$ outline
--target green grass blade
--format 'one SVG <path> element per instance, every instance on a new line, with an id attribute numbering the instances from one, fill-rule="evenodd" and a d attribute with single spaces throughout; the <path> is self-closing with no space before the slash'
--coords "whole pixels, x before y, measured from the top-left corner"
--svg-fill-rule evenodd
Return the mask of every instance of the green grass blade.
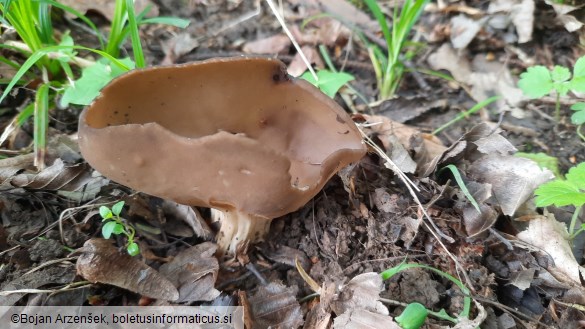
<path id="1" fill-rule="evenodd" d="M 175 17 L 168 17 L 162 16 L 160 17 L 156 17 L 144 19 L 137 19 L 138 23 L 138 25 L 147 24 L 161 24 L 173 26 L 181 28 L 185 28 L 190 25 L 190 21 L 186 19 L 183 19 Z"/>
<path id="2" fill-rule="evenodd" d="M 432 132 L 432 135 L 436 135 L 451 125 L 460 120 L 478 111 L 482 108 L 487 106 L 493 102 L 494 102 L 500 98 L 500 96 L 493 96 L 477 104 L 467 111 L 463 112 L 456 116 L 456 117 Z"/>
<path id="3" fill-rule="evenodd" d="M 108 42 L 106 48 L 106 52 L 114 57 L 119 57 L 119 53 L 122 41 L 123 41 L 122 34 L 125 25 L 127 20 L 126 5 L 126 0 L 116 0 L 115 5 L 114 16 L 112 20 Z"/>
<path id="4" fill-rule="evenodd" d="M 85 47 L 81 46 L 51 46 L 42 49 L 34 53 L 23 63 L 21 67 L 17 72 L 0 97 L 0 102 L 2 102 L 12 89 L 28 71 L 29 69 L 50 52 L 54 52 L 59 50 L 72 49 L 76 49 L 88 51 L 93 52 L 104 57 L 108 59 L 115 65 L 126 72 L 130 69 L 120 61 L 109 54 L 103 51 L 95 49 Z"/>
<path id="5" fill-rule="evenodd" d="M 128 26 L 129 26 L 135 63 L 137 68 L 141 68 L 145 67 L 145 60 L 140 38 L 135 14 L 134 9 L 133 0 L 126 0 L 126 5 L 128 20 Z"/>
<path id="6" fill-rule="evenodd" d="M 51 45 L 55 44 L 52 22 L 51 17 L 50 6 L 46 3 L 39 3 L 38 6 L 39 33 L 40 39 L 44 45 Z"/>
<path id="7" fill-rule="evenodd" d="M 34 164 L 39 170 L 43 170 L 45 163 L 46 145 L 49 114 L 48 116 L 49 108 L 49 83 L 44 83 L 38 88 L 35 99 L 34 114 Z"/>
<path id="8" fill-rule="evenodd" d="M 364 0 L 365 3 L 368 7 L 378 22 L 379 24 L 388 46 L 392 43 L 392 39 L 388 25 L 386 21 L 386 19 L 379 6 L 376 0 Z"/>
<path id="9" fill-rule="evenodd" d="M 481 211 L 479 205 L 467 188 L 458 169 L 455 165 L 451 164 L 439 170 L 439 172 L 443 170 L 444 169 L 449 169 L 454 177 L 458 185 L 462 192 L 465 196 L 479 213 L 481 214 Z"/>
<path id="10" fill-rule="evenodd" d="M 105 49 L 104 38 L 103 36 L 95 24 L 84 15 L 76 10 L 68 6 L 62 4 L 58 2 L 51 0 L 33 0 L 38 1 L 42 3 L 50 4 L 50 5 L 60 9 L 75 16 L 85 23 L 89 27 L 91 28 L 98 38 L 100 45 L 100 49 Z"/>

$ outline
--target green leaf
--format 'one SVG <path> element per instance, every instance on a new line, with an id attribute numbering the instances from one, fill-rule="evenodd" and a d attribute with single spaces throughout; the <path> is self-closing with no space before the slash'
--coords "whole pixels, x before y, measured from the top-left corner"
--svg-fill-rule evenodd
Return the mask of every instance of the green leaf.
<path id="1" fill-rule="evenodd" d="M 576 103 L 571 106 L 571 110 L 576 111 L 585 111 L 585 102 L 579 102 L 577 103 Z"/>
<path id="2" fill-rule="evenodd" d="M 102 226 L 102 235 L 105 239 L 109 239 L 114 231 L 117 225 L 120 225 L 114 221 L 109 221 Z"/>
<path id="3" fill-rule="evenodd" d="M 107 207 L 105 206 L 101 206 L 99 209 L 100 216 L 104 219 L 107 219 L 112 218 L 113 215 L 111 210 Z"/>
<path id="4" fill-rule="evenodd" d="M 185 28 L 190 25 L 190 20 L 173 17 L 159 16 L 161 17 L 156 17 L 144 19 L 139 21 L 138 23 L 142 25 L 143 24 L 161 24 L 173 26 L 181 28 Z"/>
<path id="5" fill-rule="evenodd" d="M 585 202 L 585 194 L 580 191 L 579 187 L 572 182 L 564 180 L 557 180 L 543 184 L 538 187 L 535 192 L 536 197 L 535 202 L 536 206 L 541 207 L 552 205 L 559 207 L 570 205 L 579 206 L 583 205 Z"/>
<path id="6" fill-rule="evenodd" d="M 585 162 L 583 162 L 576 166 L 569 169 L 569 172 L 565 175 L 566 180 L 571 182 L 581 190 L 585 190 Z"/>
<path id="7" fill-rule="evenodd" d="M 81 77 L 72 84 L 66 87 L 65 91 L 61 100 L 61 105 L 67 108 L 68 104 L 89 105 L 99 94 L 100 90 L 110 82 L 114 78 L 125 72 L 117 66 L 112 65 L 110 61 L 106 59 L 102 59 L 91 66 L 84 68 L 82 71 Z M 127 58 L 119 61 L 131 69 L 134 68 L 134 64 L 131 59 Z"/>
<path id="8" fill-rule="evenodd" d="M 117 216 L 119 216 L 120 215 L 125 203 L 124 201 L 120 201 L 118 202 L 112 206 L 112 213 Z"/>
<path id="9" fill-rule="evenodd" d="M 525 158 L 535 161 L 540 168 L 545 168 L 550 170 L 556 176 L 554 177 L 563 178 L 558 167 L 558 160 L 556 157 L 550 156 L 542 152 L 538 153 L 530 153 L 518 152 L 513 155 L 515 156 Z"/>
<path id="10" fill-rule="evenodd" d="M 578 92 L 585 92 L 585 55 L 577 60 L 573 69 L 573 78 L 571 81 L 571 89 Z"/>
<path id="11" fill-rule="evenodd" d="M 121 224 L 116 222 L 116 226 L 115 224 L 113 231 L 111 232 L 116 235 L 122 234 L 125 230 L 124 226 Z"/>
<path id="12" fill-rule="evenodd" d="M 539 98 L 546 95 L 550 93 L 553 88 L 553 83 L 550 71 L 546 67 L 542 66 L 535 66 L 527 68 L 529 69 L 525 72 L 520 75 L 520 79 L 518 83 L 518 87 L 524 92 L 524 94 L 531 98 Z"/>
<path id="13" fill-rule="evenodd" d="M 127 251 L 129 255 L 134 256 L 138 255 L 140 252 L 140 250 L 138 244 L 134 242 L 131 242 L 127 247 Z"/>
<path id="14" fill-rule="evenodd" d="M 571 78 L 571 74 L 569 69 L 565 67 L 556 65 L 553 69 L 551 73 L 551 77 L 554 82 L 563 82 L 567 81 Z"/>
<path id="15" fill-rule="evenodd" d="M 418 329 L 422 327 L 428 315 L 428 311 L 422 304 L 415 302 L 409 304 L 399 316 L 395 318 L 396 322 L 404 329 Z"/>
<path id="16" fill-rule="evenodd" d="M 340 88 L 348 82 L 355 79 L 353 76 L 347 73 L 341 72 L 334 72 L 327 70 L 320 70 L 316 73 L 319 79 L 320 80 L 316 81 L 315 80 L 310 72 L 305 72 L 301 77 L 317 87 L 324 93 L 333 98 Z"/>
<path id="17" fill-rule="evenodd" d="M 578 110 L 578 111 L 574 113 L 571 117 L 571 120 L 573 124 L 578 125 L 585 123 L 585 110 Z"/>

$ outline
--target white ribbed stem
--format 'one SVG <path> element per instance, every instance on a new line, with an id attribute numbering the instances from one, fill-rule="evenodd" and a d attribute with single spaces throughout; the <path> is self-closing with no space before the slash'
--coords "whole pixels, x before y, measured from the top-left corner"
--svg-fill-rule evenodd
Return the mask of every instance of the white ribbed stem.
<path id="1" fill-rule="evenodd" d="M 222 255 L 227 255 L 231 257 L 235 256 L 239 245 L 248 241 L 253 243 L 263 241 L 270 228 L 271 219 L 235 211 L 224 211 L 215 209 L 211 209 L 211 215 L 213 220 L 219 220 L 221 227 L 216 238 L 218 246 L 218 253 Z"/>

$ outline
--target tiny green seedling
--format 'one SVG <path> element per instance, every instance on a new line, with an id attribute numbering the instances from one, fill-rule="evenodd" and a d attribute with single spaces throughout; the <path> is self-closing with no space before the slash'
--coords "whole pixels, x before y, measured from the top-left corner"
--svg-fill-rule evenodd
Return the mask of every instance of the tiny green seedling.
<path id="1" fill-rule="evenodd" d="M 124 205 L 124 201 L 121 201 L 113 205 L 111 209 L 105 206 L 102 206 L 98 209 L 104 223 L 102 227 L 102 235 L 105 239 L 109 239 L 112 234 L 117 235 L 124 234 L 127 238 L 126 248 L 129 255 L 134 256 L 138 255 L 140 251 L 138 244 L 134 241 L 135 229 L 121 218 L 120 215 Z"/>
<path id="2" fill-rule="evenodd" d="M 578 59 L 575 64 L 572 75 L 568 68 L 557 65 L 552 70 L 540 65 L 529 67 L 526 72 L 522 73 L 519 80 L 518 85 L 525 95 L 534 99 L 542 97 L 549 94 L 554 91 L 556 92 L 555 118 L 558 122 L 560 115 L 560 97 L 567 95 L 568 91 L 585 92 L 585 56 Z"/>
<path id="3" fill-rule="evenodd" d="M 585 202 L 585 161 L 569 170 L 564 179 L 556 179 L 541 185 L 536 189 L 535 193 L 536 197 L 535 202 L 536 206 L 543 207 L 554 205 L 557 207 L 567 206 L 571 205 L 575 207 L 575 211 L 572 217 L 569 229 L 570 237 L 572 239 L 585 230 L 585 224 L 582 224 L 580 228 L 575 230 L 578 216 L 581 208 Z"/>
<path id="4" fill-rule="evenodd" d="M 396 322 L 404 329 L 417 329 L 421 328 L 424 324 L 428 315 L 428 311 L 425 306 L 416 302 L 408 304 L 408 305 L 399 316 L 395 318 Z"/>

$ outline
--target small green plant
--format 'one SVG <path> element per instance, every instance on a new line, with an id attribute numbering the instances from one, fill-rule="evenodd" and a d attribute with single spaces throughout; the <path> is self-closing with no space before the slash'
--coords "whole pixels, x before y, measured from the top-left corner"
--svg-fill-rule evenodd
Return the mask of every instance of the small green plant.
<path id="1" fill-rule="evenodd" d="M 580 138 L 585 141 L 585 135 L 581 132 L 581 128 L 582 126 L 585 122 L 585 102 L 579 102 L 577 103 L 576 103 L 571 106 L 571 110 L 575 111 L 571 117 L 571 121 L 574 125 L 578 126 L 577 127 L 576 131 Z"/>
<path id="2" fill-rule="evenodd" d="M 529 67 L 526 72 L 522 73 L 519 80 L 518 85 L 525 95 L 534 99 L 542 97 L 549 94 L 554 91 L 556 93 L 555 118 L 558 121 L 560 117 L 560 97 L 567 95 L 569 91 L 581 92 L 585 92 L 585 56 L 578 59 L 574 66 L 572 75 L 569 69 L 563 66 L 556 65 L 552 70 L 540 65 Z"/>
<path id="3" fill-rule="evenodd" d="M 116 0 L 114 14 L 107 44 L 97 28 L 88 18 L 71 8 L 52 0 L 0 0 L 0 23 L 5 27 L 14 29 L 20 40 L 10 40 L 0 45 L 0 47 L 21 53 L 27 59 L 22 65 L 0 55 L 0 62 L 7 64 L 18 70 L 0 97 L 0 102 L 9 95 L 11 90 L 18 85 L 36 86 L 36 93 L 34 102 L 23 109 L 7 127 L 0 137 L 0 146 L 12 131 L 32 116 L 34 124 L 34 143 L 35 165 L 40 171 L 44 166 L 44 157 L 46 146 L 46 137 L 49 119 L 48 111 L 55 107 L 60 98 L 62 107 L 71 104 L 87 105 L 110 79 L 134 67 L 134 60 L 137 67 L 143 67 L 145 62 L 138 33 L 138 25 L 146 23 L 159 23 L 185 27 L 189 22 L 181 19 L 165 17 L 144 18 L 150 7 L 137 15 L 134 12 L 134 0 Z M 101 50 L 75 45 L 73 38 L 65 31 L 58 40 L 54 31 L 51 11 L 54 6 L 74 15 L 90 27 L 98 38 Z M 134 59 L 119 59 L 120 50 L 124 42 L 129 36 L 131 40 Z M 97 62 L 78 57 L 76 51 L 79 50 L 92 52 L 104 58 Z M 97 78 L 90 73 L 98 70 L 108 73 Z M 73 67 L 80 67 L 82 78 L 76 80 L 78 70 Z M 93 79 L 83 77 L 85 71 Z"/>
<path id="4" fill-rule="evenodd" d="M 452 322 L 453 323 L 458 323 L 460 318 L 469 318 L 471 309 L 471 295 L 469 290 L 461 281 L 449 274 L 432 267 L 425 265 L 413 263 L 402 263 L 397 266 L 388 269 L 380 273 L 383 280 L 389 279 L 400 272 L 412 268 L 420 268 L 429 270 L 451 281 L 460 289 L 464 296 L 463 299 L 463 309 L 456 318 L 448 315 L 446 311 L 442 309 L 438 312 L 436 312 L 425 309 L 428 314 L 440 319 Z M 402 328 L 420 328 L 424 322 L 424 317 L 421 323 L 421 317 L 426 314 L 421 309 L 422 305 L 411 306 L 410 305 L 412 312 L 407 313 L 409 318 L 404 320 L 407 326 L 402 326 Z M 404 314 L 404 311 L 401 316 Z"/>
<path id="5" fill-rule="evenodd" d="M 340 88 L 344 85 L 350 81 L 354 80 L 353 76 L 347 73 L 343 72 L 335 72 L 323 69 L 316 72 L 319 80 L 315 80 L 311 72 L 305 72 L 301 77 L 309 82 L 318 88 L 324 93 L 330 97 L 333 98 Z"/>
<path id="6" fill-rule="evenodd" d="M 392 29 L 390 29 L 382 12 L 376 0 L 363 0 L 378 22 L 387 45 L 385 52 L 375 45 L 368 43 L 368 50 L 376 75 L 379 92 L 379 98 L 382 100 L 388 99 L 394 94 L 398 87 L 405 69 L 400 56 L 404 56 L 404 47 L 410 32 L 413 26 L 418 19 L 429 0 L 405 0 L 399 14 L 398 11 L 398 6 L 395 7 L 392 19 Z"/>
<path id="7" fill-rule="evenodd" d="M 400 327 L 404 329 L 417 329 L 421 328 L 424 324 L 428 315 L 428 310 L 422 304 L 415 302 L 408 304 L 408 305 L 399 316 L 395 318 Z"/>
<path id="8" fill-rule="evenodd" d="M 583 224 L 577 229 L 575 228 L 581 208 L 585 202 L 585 161 L 576 166 L 571 168 L 565 176 L 565 179 L 559 178 L 541 185 L 534 191 L 536 196 L 535 203 L 537 207 L 544 207 L 552 205 L 559 207 L 573 205 L 575 208 L 569 228 L 570 238 L 572 239 L 585 230 L 585 224 Z"/>
<path id="9" fill-rule="evenodd" d="M 133 227 L 120 217 L 120 215 L 124 206 L 124 201 L 120 201 L 113 205 L 111 209 L 106 206 L 102 206 L 98 209 L 103 222 L 102 231 L 102 235 L 105 239 L 109 239 L 112 235 L 120 235 L 122 234 L 126 236 L 127 240 L 125 247 L 129 255 L 134 256 L 138 255 L 140 251 L 138 244 L 134 240 L 135 234 L 135 230 Z"/>

